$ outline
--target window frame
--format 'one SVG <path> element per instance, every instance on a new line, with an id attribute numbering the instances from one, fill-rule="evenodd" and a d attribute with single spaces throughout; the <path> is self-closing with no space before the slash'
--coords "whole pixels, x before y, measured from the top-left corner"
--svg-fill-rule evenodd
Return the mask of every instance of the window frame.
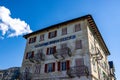
<path id="1" fill-rule="evenodd" d="M 45 63 L 45 67 L 44 72 L 46 73 L 55 72 L 55 62 L 46 64 Z"/>
<path id="2" fill-rule="evenodd" d="M 65 60 L 67 61 L 58 62 L 57 65 L 58 71 L 65 71 L 70 69 L 70 60 Z"/>
<path id="3" fill-rule="evenodd" d="M 26 59 L 30 59 L 34 57 L 34 51 L 29 51 L 31 52 L 27 52 L 25 58 Z"/>
<path id="4" fill-rule="evenodd" d="M 50 55 L 55 53 L 56 51 L 56 46 L 52 46 L 54 47 L 48 47 L 47 50 L 46 55 Z"/>
<path id="5" fill-rule="evenodd" d="M 53 31 L 48 33 L 48 37 L 49 39 L 53 38 L 57 36 L 57 30 Z"/>
<path id="6" fill-rule="evenodd" d="M 36 38 L 38 37 L 35 36 L 30 38 L 29 39 L 29 44 L 36 42 Z"/>

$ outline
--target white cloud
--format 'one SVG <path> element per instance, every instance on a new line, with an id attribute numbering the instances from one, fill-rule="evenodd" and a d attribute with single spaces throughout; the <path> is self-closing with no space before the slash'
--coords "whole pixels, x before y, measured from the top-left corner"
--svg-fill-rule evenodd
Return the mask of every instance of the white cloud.
<path id="1" fill-rule="evenodd" d="M 3 39 L 3 36 L 7 35 L 5 36 L 9 37 L 12 37 L 21 35 L 32 32 L 32 30 L 31 30 L 29 25 L 24 21 L 23 21 L 18 18 L 13 18 L 9 15 L 11 15 L 10 10 L 4 7 L 5 6 L 0 6 L 0 31 L 3 33 L 1 34 Z"/>

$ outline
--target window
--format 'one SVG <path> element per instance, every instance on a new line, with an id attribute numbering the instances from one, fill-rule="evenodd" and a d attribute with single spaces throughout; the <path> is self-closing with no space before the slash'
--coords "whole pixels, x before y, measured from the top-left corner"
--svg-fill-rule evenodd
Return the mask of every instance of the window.
<path id="1" fill-rule="evenodd" d="M 43 59 L 43 54 L 44 56 L 43 51 L 43 49 L 38 49 L 36 55 L 35 53 L 35 58 L 36 60 L 40 60 Z"/>
<path id="2" fill-rule="evenodd" d="M 47 63 L 49 64 L 45 64 L 45 68 L 44 71 L 45 73 L 50 72 L 54 72 L 55 70 L 55 63 Z"/>
<path id="3" fill-rule="evenodd" d="M 67 33 L 67 28 L 62 28 L 62 35 L 66 35 Z"/>
<path id="4" fill-rule="evenodd" d="M 44 41 L 44 34 L 43 34 L 41 35 L 40 36 L 40 41 Z"/>
<path id="5" fill-rule="evenodd" d="M 26 53 L 26 59 L 30 59 L 34 57 L 34 51 L 33 51 Z"/>
<path id="6" fill-rule="evenodd" d="M 35 65 L 35 69 L 34 73 L 36 74 L 40 74 L 40 70 L 41 66 L 38 64 Z"/>
<path id="7" fill-rule="evenodd" d="M 54 32 L 49 32 L 48 38 L 53 38 L 57 36 L 57 31 L 52 31 Z"/>
<path id="8" fill-rule="evenodd" d="M 29 44 L 36 42 L 36 37 L 33 37 L 29 39 Z"/>
<path id="9" fill-rule="evenodd" d="M 68 60 L 63 62 L 58 62 L 58 71 L 63 71 L 71 69 L 70 68 L 70 61 Z"/>
<path id="10" fill-rule="evenodd" d="M 47 55 L 54 54 L 56 51 L 56 46 L 52 46 L 54 47 L 47 48 L 47 52 L 46 53 Z"/>
<path id="11" fill-rule="evenodd" d="M 81 25 L 80 24 L 76 24 L 75 27 L 75 32 L 82 30 L 81 29 Z"/>
<path id="12" fill-rule="evenodd" d="M 84 65 L 84 59 L 83 58 L 79 58 L 75 60 L 76 66 L 79 66 Z"/>
<path id="13" fill-rule="evenodd" d="M 30 72 L 30 66 L 26 66 L 25 68 L 25 72 Z"/>
<path id="14" fill-rule="evenodd" d="M 75 48 L 78 49 L 82 49 L 82 40 L 77 40 L 75 44 Z"/>

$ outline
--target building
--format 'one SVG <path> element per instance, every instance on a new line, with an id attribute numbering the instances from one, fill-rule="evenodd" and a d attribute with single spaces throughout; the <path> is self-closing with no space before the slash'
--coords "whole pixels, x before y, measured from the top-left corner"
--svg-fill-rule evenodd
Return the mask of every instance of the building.
<path id="1" fill-rule="evenodd" d="M 110 73 L 110 80 L 116 80 L 115 73 L 115 68 L 113 62 L 114 61 L 109 61 L 109 65 Z"/>
<path id="2" fill-rule="evenodd" d="M 4 70 L 0 70 L 0 80 L 20 80 L 20 67 L 12 67 Z"/>
<path id="3" fill-rule="evenodd" d="M 109 80 L 110 78 L 110 74 L 108 61 L 107 57 L 111 54 L 110 53 L 98 29 L 91 15 L 88 15 L 67 21 L 57 24 L 53 25 L 48 27 L 34 32 L 23 36 L 27 40 L 26 45 L 25 51 L 21 69 L 22 76 L 22 80 Z"/>

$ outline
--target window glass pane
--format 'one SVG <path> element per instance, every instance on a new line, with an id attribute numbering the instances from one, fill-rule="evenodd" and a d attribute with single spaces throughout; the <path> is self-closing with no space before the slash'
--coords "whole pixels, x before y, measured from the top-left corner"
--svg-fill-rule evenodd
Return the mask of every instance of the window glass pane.
<path id="1" fill-rule="evenodd" d="M 66 70 L 66 62 L 62 62 L 62 70 Z"/>
<path id="2" fill-rule="evenodd" d="M 48 72 L 52 72 L 52 64 L 48 64 Z"/>

